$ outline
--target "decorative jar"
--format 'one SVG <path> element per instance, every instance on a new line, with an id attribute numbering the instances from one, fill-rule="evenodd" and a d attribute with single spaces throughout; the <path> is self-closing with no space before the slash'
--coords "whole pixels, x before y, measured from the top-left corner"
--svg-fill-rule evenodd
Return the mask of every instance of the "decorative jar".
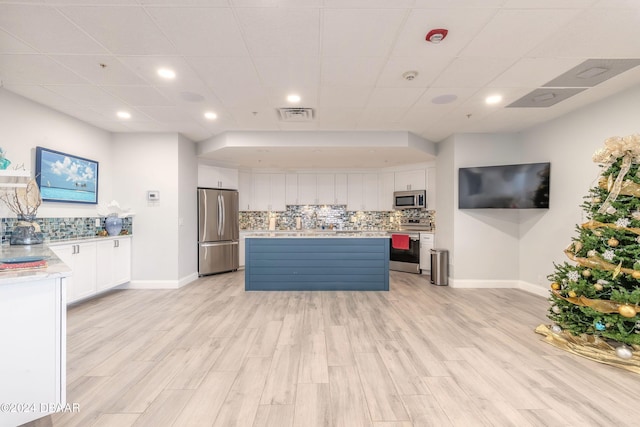
<path id="1" fill-rule="evenodd" d="M 123 224 L 123 220 L 116 214 L 109 214 L 105 219 L 105 227 L 107 232 L 110 236 L 114 236 L 119 235 L 122 229 Z"/>
<path id="2" fill-rule="evenodd" d="M 39 244 L 43 243 L 44 238 L 39 226 L 35 221 L 35 215 L 18 215 L 16 224 L 11 232 L 10 243 L 12 245 L 24 245 Z"/>

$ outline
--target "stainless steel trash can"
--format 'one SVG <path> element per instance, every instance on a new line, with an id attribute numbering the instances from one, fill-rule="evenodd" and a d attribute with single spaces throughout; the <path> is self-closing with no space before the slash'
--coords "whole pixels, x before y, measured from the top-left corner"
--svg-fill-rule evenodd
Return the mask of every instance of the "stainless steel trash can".
<path id="1" fill-rule="evenodd" d="M 442 286 L 448 286 L 448 251 L 443 249 L 430 249 L 431 267 L 431 274 L 430 283 L 435 285 Z"/>

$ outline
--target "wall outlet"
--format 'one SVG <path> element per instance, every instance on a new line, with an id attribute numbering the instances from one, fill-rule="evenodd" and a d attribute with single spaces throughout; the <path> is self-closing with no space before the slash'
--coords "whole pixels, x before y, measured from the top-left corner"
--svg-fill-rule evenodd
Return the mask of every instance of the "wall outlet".
<path id="1" fill-rule="evenodd" d="M 95 227 L 99 227 L 101 226 L 101 222 L 100 218 L 96 218 L 95 221 Z"/>

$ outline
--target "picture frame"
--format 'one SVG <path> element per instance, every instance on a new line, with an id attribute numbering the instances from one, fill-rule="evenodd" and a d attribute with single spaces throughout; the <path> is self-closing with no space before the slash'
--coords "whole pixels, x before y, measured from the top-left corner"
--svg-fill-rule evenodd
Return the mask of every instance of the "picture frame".
<path id="1" fill-rule="evenodd" d="M 41 197 L 43 202 L 56 202 L 71 203 L 98 204 L 98 192 L 99 162 L 85 158 L 38 146 L 36 150 L 36 181 L 40 190 Z"/>

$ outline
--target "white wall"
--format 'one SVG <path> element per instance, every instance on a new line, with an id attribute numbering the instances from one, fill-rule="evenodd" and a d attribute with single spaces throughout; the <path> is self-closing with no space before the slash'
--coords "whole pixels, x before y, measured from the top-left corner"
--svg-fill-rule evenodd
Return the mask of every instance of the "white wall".
<path id="1" fill-rule="evenodd" d="M 467 280 L 476 280 L 492 282 L 504 280 L 518 280 L 519 221 L 519 211 L 515 210 L 476 209 L 472 210 L 457 210 L 458 184 L 458 168 L 463 167 L 519 163 L 521 159 L 521 148 L 517 136 L 512 134 L 462 134 L 454 136 L 454 159 L 451 179 L 453 183 L 454 215 L 454 227 L 455 231 L 453 257 L 455 262 L 454 279 L 458 281 Z"/>
<path id="2" fill-rule="evenodd" d="M 178 276 L 181 284 L 197 278 L 197 194 L 198 166 L 196 154 L 196 144 L 180 134 L 178 146 L 179 173 L 178 192 L 178 263 Z"/>
<path id="3" fill-rule="evenodd" d="M 580 205 L 589 188 L 594 185 L 600 169 L 591 159 L 592 154 L 603 145 L 604 140 L 612 136 L 623 136 L 640 132 L 640 86 L 609 98 L 548 123 L 541 125 L 522 133 L 521 138 L 525 162 L 551 161 L 550 210 L 544 215 L 530 213 L 522 219 L 521 226 L 520 252 L 521 262 L 519 276 L 521 280 L 542 289 L 548 290 L 547 275 L 553 272 L 553 262 L 559 263 L 568 260 L 562 251 L 576 235 L 575 225 L 586 220 Z"/>
<path id="4" fill-rule="evenodd" d="M 21 163 L 34 174 L 35 168 L 35 146 L 41 146 L 70 154 L 99 161 L 99 185 L 98 192 L 99 202 L 109 202 L 113 199 L 112 177 L 114 172 L 113 154 L 110 133 L 17 95 L 0 87 L 0 145 L 5 151 L 6 157 L 13 162 L 9 169 Z M 98 216 L 94 205 L 44 202 L 37 212 L 38 217 L 65 217 Z M 0 217 L 9 217 L 13 216 L 4 204 L 0 204 Z"/>
<path id="5" fill-rule="evenodd" d="M 455 149 L 455 136 L 451 136 L 438 144 L 438 148 L 436 160 L 437 202 L 435 244 L 436 248 L 441 249 L 445 249 L 449 251 L 449 277 L 455 277 L 455 268 L 454 245 L 455 233 L 454 216 L 457 209 L 457 198 L 454 199 L 455 190 L 454 187 L 454 176 L 456 172 L 454 161 Z"/>
<path id="6" fill-rule="evenodd" d="M 179 162 L 178 135 L 174 133 L 119 133 L 113 135 L 114 152 L 117 166 L 117 172 L 114 178 L 114 191 L 121 205 L 132 209 L 135 213 L 133 230 L 134 242 L 132 253 L 132 287 L 176 287 L 179 276 L 178 260 L 179 244 L 178 222 L 179 208 Z M 160 194 L 159 201 L 149 202 L 146 195 L 148 190 L 157 190 Z"/>

